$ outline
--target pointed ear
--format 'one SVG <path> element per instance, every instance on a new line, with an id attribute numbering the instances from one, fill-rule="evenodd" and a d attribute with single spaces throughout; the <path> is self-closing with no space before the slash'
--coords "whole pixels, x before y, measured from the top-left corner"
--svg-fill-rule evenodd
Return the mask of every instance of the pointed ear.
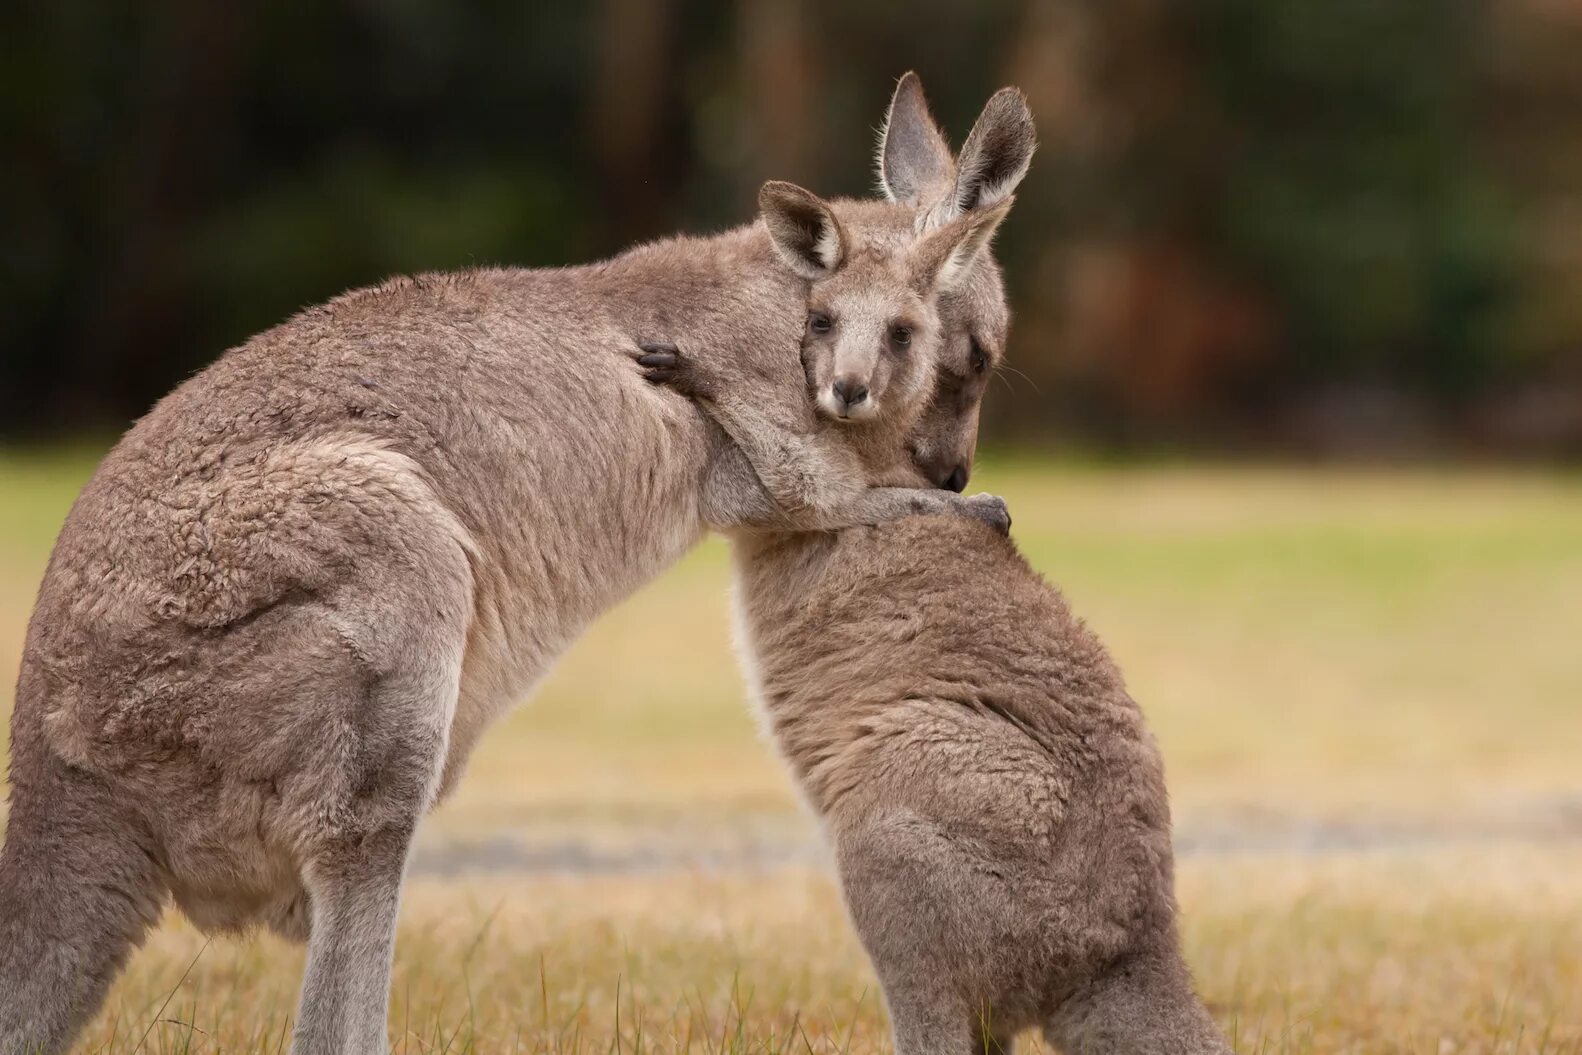
<path id="1" fill-rule="evenodd" d="M 897 84 L 881 131 L 877 164 L 879 184 L 885 196 L 892 202 L 914 206 L 948 188 L 954 169 L 954 159 L 947 141 L 930 114 L 919 77 L 913 72 L 906 72 Z"/>
<path id="2" fill-rule="evenodd" d="M 772 181 L 763 184 L 758 197 L 760 212 L 778 254 L 793 272 L 814 281 L 828 276 L 841 268 L 845 253 L 845 235 L 829 205 L 809 191 L 788 182 Z"/>
<path id="3" fill-rule="evenodd" d="M 972 211 L 922 236 L 913 248 L 909 264 L 914 288 L 923 296 L 938 292 L 952 292 L 963 287 L 1015 199 L 1007 197 L 992 206 Z"/>
<path id="4" fill-rule="evenodd" d="M 972 129 L 957 161 L 955 180 L 950 193 L 930 217 L 931 224 L 942 224 L 973 210 L 989 207 L 1011 196 L 1027 172 L 1036 146 L 1036 133 L 1026 99 L 1018 89 L 1007 87 L 992 96 Z"/>

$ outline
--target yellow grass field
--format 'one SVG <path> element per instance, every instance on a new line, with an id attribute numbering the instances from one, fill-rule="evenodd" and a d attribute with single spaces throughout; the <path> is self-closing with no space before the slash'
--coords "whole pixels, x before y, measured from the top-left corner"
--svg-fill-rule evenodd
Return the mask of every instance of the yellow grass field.
<path id="1" fill-rule="evenodd" d="M 1582 1053 L 1582 476 L 1550 471 L 1173 466 L 1117 467 L 990 458 L 974 484 L 1007 496 L 1021 546 L 1110 644 L 1159 734 L 1176 806 L 1184 932 L 1204 996 L 1241 1052 Z M 713 542 L 597 625 L 537 695 L 487 737 L 458 793 L 431 818 L 419 844 L 398 952 L 392 1036 L 397 1052 L 868 1051 L 888 1048 L 881 1003 L 828 876 L 812 829 L 744 702 L 729 643 L 726 554 Z M 85 1042 L 85 1051 L 284 1051 L 301 953 L 270 939 L 206 941 L 173 915 L 137 957 Z M 0 453 L 0 708 L 7 711 L 28 611 L 53 535 L 94 459 L 83 451 Z"/>

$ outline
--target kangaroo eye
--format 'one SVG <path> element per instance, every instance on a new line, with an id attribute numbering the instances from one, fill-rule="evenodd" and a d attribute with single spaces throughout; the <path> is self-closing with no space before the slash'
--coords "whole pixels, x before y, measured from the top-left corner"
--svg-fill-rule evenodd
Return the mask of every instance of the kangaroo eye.
<path id="1" fill-rule="evenodd" d="M 833 321 L 828 314 L 818 311 L 812 311 L 808 317 L 808 327 L 811 332 L 818 334 L 828 333 L 832 329 Z"/>
<path id="2" fill-rule="evenodd" d="M 988 365 L 988 357 L 981 345 L 976 338 L 970 338 L 970 365 L 975 373 L 983 373 Z"/>
<path id="3" fill-rule="evenodd" d="M 910 345 L 912 337 L 912 332 L 910 328 L 902 325 L 896 325 L 891 328 L 890 335 L 891 341 L 898 347 L 906 347 Z"/>

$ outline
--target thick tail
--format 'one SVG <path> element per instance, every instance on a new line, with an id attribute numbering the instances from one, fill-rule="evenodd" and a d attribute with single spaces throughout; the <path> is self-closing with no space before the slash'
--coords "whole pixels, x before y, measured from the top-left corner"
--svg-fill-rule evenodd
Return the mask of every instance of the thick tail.
<path id="1" fill-rule="evenodd" d="M 1232 1050 L 1192 987 L 1189 971 L 1176 949 L 1171 947 L 1126 957 L 1064 1002 L 1045 1030 L 1051 1045 L 1066 1055 L 1228 1055 Z"/>
<path id="2" fill-rule="evenodd" d="M 65 765 L 19 728 L 14 728 L 11 807 L 5 844 L 0 853 L 0 1055 L 56 1055 L 68 1048 L 76 1034 L 102 1003 L 107 988 L 161 911 L 165 890 L 146 843 L 118 809 L 108 789 L 93 776 Z"/>

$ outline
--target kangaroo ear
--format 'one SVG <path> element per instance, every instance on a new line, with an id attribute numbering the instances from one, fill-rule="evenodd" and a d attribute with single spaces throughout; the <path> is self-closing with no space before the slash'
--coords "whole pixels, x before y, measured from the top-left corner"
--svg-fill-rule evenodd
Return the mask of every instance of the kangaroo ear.
<path id="1" fill-rule="evenodd" d="M 930 217 L 931 224 L 940 225 L 970 211 L 991 206 L 1011 196 L 1027 172 L 1036 146 L 1036 133 L 1026 99 L 1018 89 L 1008 87 L 1000 90 L 989 100 L 964 144 L 956 166 L 954 183 L 949 194 Z"/>
<path id="2" fill-rule="evenodd" d="M 888 109 L 880 138 L 877 164 L 879 184 L 885 196 L 892 202 L 913 206 L 942 193 L 949 186 L 954 167 L 954 159 L 947 141 L 929 112 L 920 79 L 915 72 L 906 72 L 898 82 Z"/>
<path id="3" fill-rule="evenodd" d="M 784 262 L 796 273 L 811 280 L 823 279 L 840 269 L 845 253 L 844 233 L 830 206 L 811 192 L 788 182 L 772 181 L 763 184 L 758 197 L 760 212 L 776 250 Z"/>
<path id="4" fill-rule="evenodd" d="M 938 292 L 954 292 L 965 285 L 979 259 L 1014 202 L 1013 198 L 1005 197 L 993 205 L 970 212 L 922 236 L 911 251 L 910 270 L 914 288 L 923 296 Z"/>

